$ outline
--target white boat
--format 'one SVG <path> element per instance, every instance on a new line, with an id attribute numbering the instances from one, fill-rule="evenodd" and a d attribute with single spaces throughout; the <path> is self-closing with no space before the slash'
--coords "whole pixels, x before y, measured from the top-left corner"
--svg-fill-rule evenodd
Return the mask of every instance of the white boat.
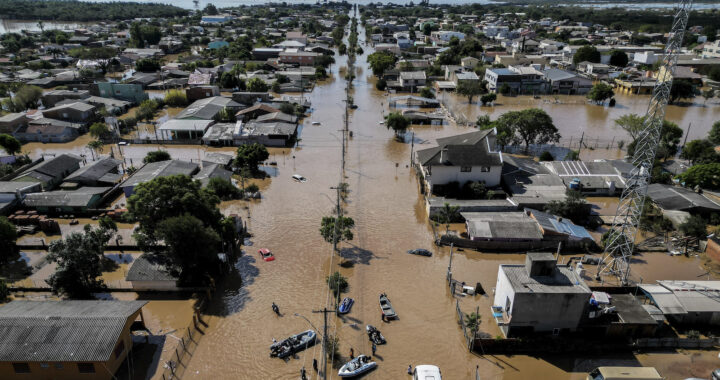
<path id="1" fill-rule="evenodd" d="M 441 380 L 441 374 L 440 370 L 437 366 L 431 365 L 419 365 L 414 368 L 413 374 L 413 380 Z"/>
<path id="2" fill-rule="evenodd" d="M 371 370 L 377 367 L 377 363 L 372 361 L 371 362 L 371 358 L 365 355 L 360 355 L 342 366 L 338 372 L 338 376 L 343 377 L 353 377 L 358 376 Z"/>
<path id="3" fill-rule="evenodd" d="M 298 182 L 306 182 L 307 180 L 306 178 L 298 174 L 294 174 L 292 177 L 292 179 Z"/>
<path id="4" fill-rule="evenodd" d="M 318 121 L 314 121 L 313 123 L 312 121 L 312 125 L 320 125 L 322 124 Z"/>

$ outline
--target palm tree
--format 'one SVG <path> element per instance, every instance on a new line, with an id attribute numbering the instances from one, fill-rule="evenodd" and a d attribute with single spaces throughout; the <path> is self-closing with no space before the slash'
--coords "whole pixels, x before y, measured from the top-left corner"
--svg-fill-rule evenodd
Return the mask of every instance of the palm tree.
<path id="1" fill-rule="evenodd" d="M 446 236 L 449 232 L 449 224 L 454 221 L 458 219 L 459 215 L 459 206 L 453 206 L 446 202 L 443 207 L 439 212 L 439 221 L 446 224 Z"/>
<path id="2" fill-rule="evenodd" d="M 471 329 L 469 330 L 473 333 L 473 337 L 474 337 L 478 330 L 481 323 L 481 315 L 480 315 L 475 312 L 469 314 L 465 314 L 464 323 L 466 328 Z"/>

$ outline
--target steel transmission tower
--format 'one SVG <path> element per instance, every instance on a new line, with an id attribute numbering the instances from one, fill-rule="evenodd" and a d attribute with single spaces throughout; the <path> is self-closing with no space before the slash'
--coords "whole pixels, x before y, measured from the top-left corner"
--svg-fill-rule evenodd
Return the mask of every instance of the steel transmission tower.
<path id="1" fill-rule="evenodd" d="M 644 120 L 642 132 L 639 134 L 632 159 L 633 168 L 620 198 L 602 260 L 598 266 L 597 279 L 606 274 L 616 275 L 624 285 L 629 283 L 630 264 L 648 187 L 651 176 L 657 148 L 659 144 L 666 107 L 670 98 L 670 93 L 679 53 L 687 26 L 692 0 L 679 0 L 677 9 L 667 43 L 664 50 L 663 59 Z"/>

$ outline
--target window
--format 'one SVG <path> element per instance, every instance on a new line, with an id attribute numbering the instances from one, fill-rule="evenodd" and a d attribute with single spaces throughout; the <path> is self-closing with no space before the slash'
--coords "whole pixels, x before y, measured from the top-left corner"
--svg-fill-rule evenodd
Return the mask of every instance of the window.
<path id="1" fill-rule="evenodd" d="M 12 363 L 13 368 L 15 373 L 30 373 L 31 371 L 28 363 Z"/>
<path id="2" fill-rule="evenodd" d="M 48 369 L 50 367 L 49 363 L 40 363 L 40 367 L 43 369 Z"/>
<path id="3" fill-rule="evenodd" d="M 481 167 L 481 172 L 490 172 L 491 168 L 489 167 Z"/>
<path id="4" fill-rule="evenodd" d="M 461 166 L 460 171 L 463 172 L 471 172 L 472 168 L 471 166 Z"/>
<path id="5" fill-rule="evenodd" d="M 62 369 L 64 368 L 63 363 L 55 363 L 54 365 L 55 369 Z"/>
<path id="6" fill-rule="evenodd" d="M 119 358 L 121 356 L 124 351 L 124 341 L 121 340 L 116 347 L 114 351 L 116 359 L 117 358 Z"/>
<path id="7" fill-rule="evenodd" d="M 95 373 L 94 363 L 77 363 L 79 373 Z"/>

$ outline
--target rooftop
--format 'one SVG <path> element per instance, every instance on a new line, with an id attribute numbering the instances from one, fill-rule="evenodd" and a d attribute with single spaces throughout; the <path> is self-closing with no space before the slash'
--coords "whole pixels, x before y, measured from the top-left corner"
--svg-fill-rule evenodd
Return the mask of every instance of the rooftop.
<path id="1" fill-rule="evenodd" d="M 81 183 L 86 182 L 99 181 L 107 177 L 108 173 L 117 169 L 122 162 L 118 160 L 108 157 L 104 157 L 90 164 L 84 166 L 67 177 L 66 177 L 65 181 L 72 182 L 77 182 Z M 121 175 L 116 175 L 118 180 Z M 108 181 L 112 183 L 116 181 Z"/>
<path id="2" fill-rule="evenodd" d="M 148 254 L 143 254 L 136 259 L 135 259 L 129 269 L 126 277 L 126 281 L 178 281 L 178 276 L 171 271 L 163 260 L 157 256 Z"/>
<path id="3" fill-rule="evenodd" d="M 122 185 L 124 187 L 133 186 L 133 187 L 141 183 L 147 182 L 159 177 L 163 177 L 168 176 L 182 174 L 190 176 L 197 170 L 198 166 L 197 164 L 185 161 L 175 160 L 166 160 L 147 164 L 142 167 L 131 175 Z"/>
<path id="4" fill-rule="evenodd" d="M 540 293 L 573 294 L 590 294 L 591 292 L 582 279 L 578 278 L 572 269 L 566 265 L 557 265 L 551 275 L 543 276 L 530 276 L 525 265 L 520 264 L 514 265 L 504 265 L 499 266 L 507 277 L 516 293 Z"/>
<path id="5" fill-rule="evenodd" d="M 649 184 L 647 194 L 659 207 L 665 210 L 692 211 L 690 210 L 703 209 L 716 211 L 720 211 L 720 205 L 713 202 L 701 194 L 688 189 L 670 185 L 658 184 Z"/>
<path id="6" fill-rule="evenodd" d="M 448 165 L 453 166 L 497 166 L 502 165 L 502 155 L 498 152 L 491 151 L 492 148 L 486 140 L 494 130 L 483 130 L 437 139 L 438 146 L 431 148 L 419 150 L 416 153 L 418 160 L 422 166 L 427 166 Z"/>
<path id="7" fill-rule="evenodd" d="M 88 362 L 109 360 L 118 340 L 130 317 L 141 309 L 148 302 L 144 301 L 87 301 L 66 300 L 62 301 L 13 301 L 0 308 L 0 331 L 3 337 L 0 341 L 0 361 L 45 362 L 74 362 L 83 361 Z"/>
<path id="8" fill-rule="evenodd" d="M 46 192 L 40 192 L 27 194 L 22 204 L 28 207 L 91 207 L 91 202 L 96 195 L 102 194 L 110 190 L 110 187 L 82 187 L 76 190 L 62 190 Z"/>

